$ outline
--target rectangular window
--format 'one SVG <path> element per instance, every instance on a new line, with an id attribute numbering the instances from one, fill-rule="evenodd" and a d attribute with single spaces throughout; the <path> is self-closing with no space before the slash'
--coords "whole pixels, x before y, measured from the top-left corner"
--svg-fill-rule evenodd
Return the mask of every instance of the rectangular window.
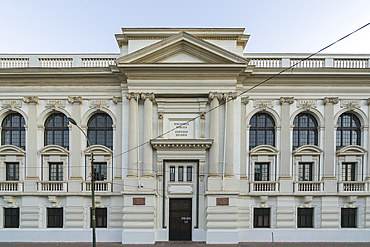
<path id="1" fill-rule="evenodd" d="M 254 173 L 255 171 L 254 177 L 254 181 L 269 181 L 269 163 L 255 163 L 254 168 Z"/>
<path id="2" fill-rule="evenodd" d="M 188 165 L 187 170 L 187 181 L 192 181 L 192 167 L 189 167 Z"/>
<path id="3" fill-rule="evenodd" d="M 299 163 L 298 166 L 298 181 L 312 181 L 312 163 Z"/>
<path id="4" fill-rule="evenodd" d="M 19 164 L 18 162 L 10 163 L 7 162 L 6 165 L 6 180 L 9 181 L 19 181 Z"/>
<path id="5" fill-rule="evenodd" d="M 170 167 L 170 181 L 175 181 L 175 167 Z"/>
<path id="6" fill-rule="evenodd" d="M 342 163 L 342 181 L 354 181 L 356 180 L 355 175 L 355 163 Z"/>
<path id="7" fill-rule="evenodd" d="M 95 227 L 98 228 L 107 228 L 107 208 L 95 208 Z M 91 214 L 90 221 L 90 226 L 92 229 L 92 209 L 90 209 L 90 216 Z"/>
<path id="8" fill-rule="evenodd" d="M 47 227 L 50 228 L 63 228 L 63 208 L 47 208 Z"/>
<path id="9" fill-rule="evenodd" d="M 19 208 L 4 208 L 4 228 L 19 228 Z"/>
<path id="10" fill-rule="evenodd" d="M 313 228 L 313 208 L 298 208 L 298 213 L 297 224 L 298 228 Z"/>
<path id="11" fill-rule="evenodd" d="M 180 167 L 178 167 L 178 181 L 183 181 L 183 175 L 184 171 L 182 170 L 184 170 L 182 166 Z"/>
<path id="12" fill-rule="evenodd" d="M 94 180 L 97 181 L 103 181 L 107 179 L 107 164 L 105 163 L 95 163 L 93 164 L 94 168 Z"/>
<path id="13" fill-rule="evenodd" d="M 356 228 L 357 214 L 357 209 L 355 208 L 342 208 L 341 211 L 341 227 L 344 228 Z"/>
<path id="14" fill-rule="evenodd" d="M 49 181 L 63 181 L 63 163 L 49 163 Z"/>
<path id="15" fill-rule="evenodd" d="M 254 208 L 254 228 L 270 228 L 270 208 Z"/>

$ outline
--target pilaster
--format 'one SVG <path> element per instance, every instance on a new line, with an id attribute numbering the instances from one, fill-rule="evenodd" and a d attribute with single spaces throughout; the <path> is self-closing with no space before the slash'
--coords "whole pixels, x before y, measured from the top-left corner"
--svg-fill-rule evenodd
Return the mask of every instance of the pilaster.
<path id="1" fill-rule="evenodd" d="M 122 173 L 123 166 L 122 161 L 122 155 L 118 155 L 122 153 L 122 136 L 123 138 L 122 129 L 123 126 L 122 121 L 122 97 L 113 97 L 113 103 L 116 104 L 117 111 L 116 130 L 115 139 L 114 143 L 115 147 L 113 151 L 114 151 L 114 157 L 116 157 L 113 162 L 114 168 L 113 180 L 114 184 L 113 188 L 114 192 L 119 192 L 123 190 Z"/>
<path id="2" fill-rule="evenodd" d="M 280 175 L 279 179 L 280 187 L 280 192 L 293 192 L 293 183 L 291 171 L 291 155 L 292 151 L 291 149 L 290 122 L 290 105 L 295 102 L 294 97 L 280 97 L 281 111 L 281 130 L 280 139 L 281 137 L 280 144 L 281 142 L 280 150 L 281 154 L 280 155 Z"/>
<path id="3" fill-rule="evenodd" d="M 335 173 L 335 142 L 332 140 L 335 140 L 334 131 L 335 131 L 334 124 L 334 105 L 338 103 L 339 101 L 338 97 L 327 97 L 322 101 L 325 106 L 325 120 L 324 141 L 324 155 L 323 170 L 323 174 L 324 188 L 325 192 L 337 192 L 337 181 L 334 175 Z"/>
<path id="4" fill-rule="evenodd" d="M 153 177 L 153 150 L 150 141 L 153 137 L 153 102 L 155 100 L 155 96 L 154 93 L 143 93 L 142 92 L 141 97 L 144 101 L 144 130 L 143 135 L 144 139 L 143 156 L 143 177 Z"/>
<path id="5" fill-rule="evenodd" d="M 226 150 L 225 159 L 225 177 L 234 177 L 234 123 L 234 100 L 236 97 L 236 93 L 232 92 L 228 92 L 230 93 L 225 93 L 224 96 L 226 103 L 226 136 L 225 145 L 226 145 L 225 152 Z"/>
<path id="6" fill-rule="evenodd" d="M 26 96 L 23 98 L 23 102 L 28 104 L 29 114 L 28 118 L 27 139 L 26 174 L 26 178 L 24 182 L 24 192 L 37 192 L 37 181 L 39 180 L 38 167 L 38 160 L 37 153 L 38 155 L 37 134 L 37 116 L 38 118 L 37 109 L 37 105 L 39 102 L 38 96 Z"/>
<path id="7" fill-rule="evenodd" d="M 80 149 L 81 151 L 82 134 L 78 128 L 71 128 L 70 147 L 71 145 L 70 153 L 71 169 L 71 173 L 70 180 L 68 183 L 68 190 L 74 192 L 81 191 L 81 183 L 83 179 L 82 176 L 82 169 L 81 154 Z M 72 115 L 74 120 L 79 124 L 81 120 L 81 105 L 83 101 L 82 96 L 69 96 L 68 101 L 72 106 Z"/>

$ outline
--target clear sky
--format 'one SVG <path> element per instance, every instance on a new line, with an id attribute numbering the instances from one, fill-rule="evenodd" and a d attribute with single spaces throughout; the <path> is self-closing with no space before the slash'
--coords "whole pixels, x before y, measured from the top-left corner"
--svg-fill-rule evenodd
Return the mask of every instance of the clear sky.
<path id="1" fill-rule="evenodd" d="M 100 1 L 92 0 L 0 0 L 0 53 L 118 53 L 119 51 L 114 35 L 121 32 L 121 27 L 238 27 L 245 28 L 245 33 L 252 35 L 244 52 L 302 52 L 313 53 L 350 32 L 370 22 L 370 0 L 192 0 L 104 0 Z M 324 52 L 326 53 L 365 53 L 370 54 L 370 26 L 364 29 Z"/>

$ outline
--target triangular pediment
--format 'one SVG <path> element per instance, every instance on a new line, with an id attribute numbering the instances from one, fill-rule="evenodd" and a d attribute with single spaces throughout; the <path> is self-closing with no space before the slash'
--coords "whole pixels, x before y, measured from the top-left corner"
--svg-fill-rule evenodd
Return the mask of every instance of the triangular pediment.
<path id="1" fill-rule="evenodd" d="M 236 54 L 201 39 L 195 37 L 185 32 L 181 32 L 176 35 L 155 43 L 117 59 L 116 62 L 117 65 L 130 63 L 137 64 L 143 64 L 190 63 L 194 63 L 199 64 L 199 63 L 222 64 L 248 64 L 248 60 Z"/>

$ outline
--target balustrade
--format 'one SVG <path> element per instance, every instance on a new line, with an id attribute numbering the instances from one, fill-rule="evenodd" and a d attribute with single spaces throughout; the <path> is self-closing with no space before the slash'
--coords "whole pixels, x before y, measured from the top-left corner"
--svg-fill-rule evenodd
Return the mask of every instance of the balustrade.
<path id="1" fill-rule="evenodd" d="M 290 61 L 290 66 L 296 65 L 293 67 L 296 68 L 317 68 L 324 67 L 324 65 L 325 59 L 309 59 L 301 61 L 303 59 L 297 58 L 291 58 Z"/>
<path id="2" fill-rule="evenodd" d="M 254 181 L 252 182 L 251 183 L 251 192 L 265 192 L 263 191 L 270 192 L 278 192 L 278 182 L 274 181 Z"/>
<path id="3" fill-rule="evenodd" d="M 0 191 L 8 191 L 13 192 L 18 191 L 22 191 L 22 183 L 21 183 L 17 181 L 9 181 L 5 182 L 0 182 Z"/>
<path id="4" fill-rule="evenodd" d="M 275 68 L 281 67 L 281 59 L 279 58 L 253 58 L 251 59 L 250 60 L 249 65 L 254 65 L 257 67 Z"/>
<path id="5" fill-rule="evenodd" d="M 114 65 L 115 63 L 115 59 L 113 58 L 82 58 L 82 67 L 109 67 L 109 65 Z"/>
<path id="6" fill-rule="evenodd" d="M 71 58 L 39 58 L 40 67 L 53 68 L 63 68 L 72 67 L 73 61 L 73 59 Z"/>
<path id="7" fill-rule="evenodd" d="M 295 182 L 295 191 L 302 192 L 308 192 L 315 191 L 313 192 L 323 191 L 323 182 L 315 181 L 298 181 L 300 182 Z"/>
<path id="8" fill-rule="evenodd" d="M 106 191 L 112 191 L 111 186 L 111 182 L 105 181 L 94 181 L 94 188 L 95 192 Z M 92 186 L 91 182 L 85 182 L 83 185 L 83 190 L 84 192 L 89 191 L 91 191 L 92 187 Z"/>
<path id="9" fill-rule="evenodd" d="M 67 183 L 61 182 L 39 182 L 38 185 L 38 191 L 55 191 L 66 192 L 67 190 Z"/>
<path id="10" fill-rule="evenodd" d="M 367 68 L 368 59 L 334 59 L 334 67 L 337 68 Z"/>
<path id="11" fill-rule="evenodd" d="M 0 58 L 0 68 L 20 68 L 29 67 L 29 59 L 27 58 Z"/>
<path id="12" fill-rule="evenodd" d="M 339 182 L 339 192 L 347 192 L 364 191 L 368 191 L 368 182 L 364 181 L 343 181 Z"/>

